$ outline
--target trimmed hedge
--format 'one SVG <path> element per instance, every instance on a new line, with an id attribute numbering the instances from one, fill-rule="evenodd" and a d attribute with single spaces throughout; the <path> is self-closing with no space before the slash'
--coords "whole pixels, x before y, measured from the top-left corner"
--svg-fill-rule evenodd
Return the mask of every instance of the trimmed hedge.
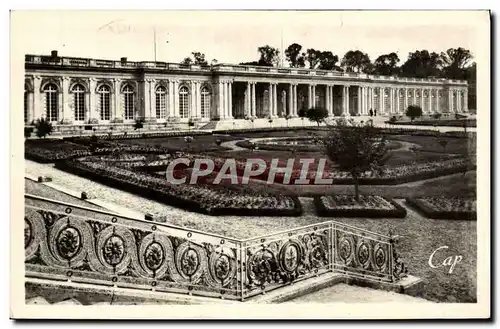
<path id="1" fill-rule="evenodd" d="M 152 138 L 167 137 L 173 137 L 192 136 L 207 135 L 211 135 L 212 133 L 208 131 L 172 131 L 168 132 L 150 132 L 138 133 L 134 132 L 132 133 L 128 133 L 112 134 L 110 137 L 109 134 L 104 134 L 94 135 L 99 140 L 109 140 L 132 139 Z M 76 139 L 90 140 L 91 136 L 85 136 L 83 137 L 63 137 L 64 140 L 74 141 Z"/>
<path id="2" fill-rule="evenodd" d="M 417 198 L 406 198 L 406 203 L 425 215 L 426 217 L 434 219 L 441 219 L 464 220 L 477 220 L 477 211 L 438 211 L 430 207 L 429 207 Z"/>
<path id="3" fill-rule="evenodd" d="M 378 218 L 405 218 L 407 214 L 406 209 L 394 201 L 395 200 L 383 198 L 393 205 L 396 208 L 391 210 L 381 209 L 327 209 L 321 200 L 321 196 L 314 196 L 314 203 L 318 216 L 325 217 L 355 217 Z"/>

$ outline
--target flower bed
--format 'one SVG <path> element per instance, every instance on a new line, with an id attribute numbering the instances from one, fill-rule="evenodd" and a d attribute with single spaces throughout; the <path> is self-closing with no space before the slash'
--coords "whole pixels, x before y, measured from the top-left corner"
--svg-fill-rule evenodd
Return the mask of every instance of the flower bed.
<path id="1" fill-rule="evenodd" d="M 152 138 L 165 137 L 176 137 L 200 135 L 211 135 L 211 132 L 205 131 L 198 131 L 181 131 L 159 132 L 154 132 L 140 133 L 136 132 L 130 133 L 120 133 L 118 134 L 114 133 L 110 135 L 108 134 L 104 134 L 94 135 L 100 140 L 109 140 L 132 139 Z M 75 139 L 84 140 L 90 140 L 90 137 L 84 136 L 86 137 L 64 137 L 63 140 L 74 141 Z"/>
<path id="2" fill-rule="evenodd" d="M 34 161 L 44 163 L 50 163 L 75 157 L 90 155 L 91 153 L 90 149 L 86 146 L 81 145 L 59 140 L 29 140 L 25 142 L 25 158 Z"/>
<path id="3" fill-rule="evenodd" d="M 407 198 L 406 202 L 430 218 L 439 219 L 477 220 L 476 199 L 457 197 L 451 197 L 439 196 L 436 197 Z"/>
<path id="4" fill-rule="evenodd" d="M 57 168 L 79 175 L 122 189 L 183 209 L 215 215 L 260 216 L 297 216 L 301 214 L 302 209 L 298 198 L 292 196 L 253 194 L 248 192 L 234 191 L 226 188 L 222 185 L 210 188 L 205 185 L 194 185 L 184 184 L 176 185 L 168 183 L 167 179 L 111 165 L 109 163 L 99 162 L 89 158 L 83 159 L 77 159 L 56 163 Z"/>
<path id="5" fill-rule="evenodd" d="M 380 196 L 370 196 L 359 195 L 359 201 L 357 201 L 353 195 L 333 195 L 331 196 L 318 196 L 314 198 L 314 201 L 318 215 L 325 217 L 357 217 L 380 218 L 386 218 L 391 217 L 398 218 L 402 218 L 406 217 L 407 211 L 393 200 L 388 200 Z"/>

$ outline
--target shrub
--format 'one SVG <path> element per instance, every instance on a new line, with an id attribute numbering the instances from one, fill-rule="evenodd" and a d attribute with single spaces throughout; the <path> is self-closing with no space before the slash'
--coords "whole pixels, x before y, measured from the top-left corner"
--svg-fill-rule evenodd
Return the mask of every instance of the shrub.
<path id="1" fill-rule="evenodd" d="M 397 119 L 396 116 L 392 116 L 389 120 L 389 123 L 393 124 L 396 123 Z"/>
<path id="2" fill-rule="evenodd" d="M 45 138 L 48 134 L 49 135 L 53 132 L 53 128 L 52 123 L 44 118 L 40 118 L 42 119 L 39 119 L 35 122 L 36 132 L 37 137 L 41 138 Z"/>
<path id="3" fill-rule="evenodd" d="M 317 108 L 312 108 L 307 111 L 306 113 L 306 117 L 311 121 L 316 122 L 319 127 L 320 123 L 324 121 L 324 119 L 328 117 L 328 111 L 326 110 L 327 109 L 315 107 Z"/>
<path id="4" fill-rule="evenodd" d="M 343 195 L 336 195 L 332 196 L 318 196 L 314 197 L 314 203 L 319 216 L 328 217 L 356 217 L 379 218 L 387 218 L 391 217 L 398 218 L 405 218 L 407 213 L 405 209 L 393 200 L 388 200 L 379 196 L 362 196 L 359 202 L 355 200 L 353 196 Z"/>
<path id="5" fill-rule="evenodd" d="M 134 126 L 134 130 L 142 129 L 144 126 L 144 119 L 136 119 L 135 122 Z"/>
<path id="6" fill-rule="evenodd" d="M 34 128 L 32 127 L 25 127 L 24 130 L 24 137 L 27 138 L 31 137 L 31 135 L 33 132 Z"/>
<path id="7" fill-rule="evenodd" d="M 422 115 L 422 108 L 416 105 L 409 105 L 406 111 L 406 116 L 408 116 L 411 120 L 412 122 L 415 118 L 423 116 Z"/>

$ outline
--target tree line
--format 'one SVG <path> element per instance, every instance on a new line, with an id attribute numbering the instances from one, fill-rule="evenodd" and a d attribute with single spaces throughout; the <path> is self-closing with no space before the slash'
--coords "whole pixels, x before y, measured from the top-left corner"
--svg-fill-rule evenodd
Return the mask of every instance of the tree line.
<path id="1" fill-rule="evenodd" d="M 467 80 L 469 84 L 469 108 L 476 109 L 476 64 L 473 60 L 473 56 L 470 50 L 461 47 L 457 48 L 451 48 L 441 53 L 418 50 L 410 53 L 404 63 L 395 52 L 380 55 L 372 62 L 368 54 L 358 50 L 348 50 L 341 59 L 330 51 L 318 50 L 313 48 L 305 49 L 299 44 L 293 43 L 286 48 L 284 52 L 286 60 L 290 68 L 300 68 L 317 69 L 342 72 L 353 72 L 379 75 L 418 78 L 428 78 L 432 77 L 462 80 Z M 273 67 L 280 65 L 280 50 L 267 44 L 258 48 L 259 60 L 239 63 L 242 65 L 249 65 Z M 181 62 L 185 64 L 208 65 L 205 55 L 199 52 L 192 52 L 191 57 L 187 57 Z M 210 64 L 218 63 L 215 59 Z"/>

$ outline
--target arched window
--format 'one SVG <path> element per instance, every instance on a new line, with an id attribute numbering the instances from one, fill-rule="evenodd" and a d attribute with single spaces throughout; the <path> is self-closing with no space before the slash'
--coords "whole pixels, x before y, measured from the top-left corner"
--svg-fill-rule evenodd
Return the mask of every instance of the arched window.
<path id="1" fill-rule="evenodd" d="M 189 116 L 189 91 L 187 87 L 184 86 L 179 89 L 179 113 L 181 118 L 188 118 Z"/>
<path id="2" fill-rule="evenodd" d="M 45 109 L 46 119 L 49 121 L 58 121 L 58 100 L 59 92 L 57 86 L 52 83 L 48 83 L 44 88 L 45 102 Z"/>
<path id="3" fill-rule="evenodd" d="M 132 120 L 134 119 L 135 109 L 135 95 L 134 90 L 130 85 L 126 85 L 122 92 L 123 96 L 124 112 L 125 120 Z"/>
<path id="4" fill-rule="evenodd" d="M 158 86 L 155 93 L 156 114 L 156 118 L 159 119 L 165 119 L 166 115 L 166 104 L 167 104 L 166 100 L 167 92 L 165 87 L 163 86 Z"/>
<path id="5" fill-rule="evenodd" d="M 98 107 L 100 118 L 100 120 L 107 121 L 111 120 L 110 119 L 110 88 L 106 85 L 100 85 L 97 91 L 98 99 Z"/>
<path id="6" fill-rule="evenodd" d="M 209 118 L 210 114 L 211 102 L 210 103 L 211 97 L 210 92 L 207 87 L 203 87 L 201 91 L 201 116 L 204 118 Z"/>
<path id="7" fill-rule="evenodd" d="M 76 121 L 84 121 L 85 117 L 85 90 L 83 86 L 79 84 L 76 84 L 72 89 L 73 97 L 74 119 Z"/>

